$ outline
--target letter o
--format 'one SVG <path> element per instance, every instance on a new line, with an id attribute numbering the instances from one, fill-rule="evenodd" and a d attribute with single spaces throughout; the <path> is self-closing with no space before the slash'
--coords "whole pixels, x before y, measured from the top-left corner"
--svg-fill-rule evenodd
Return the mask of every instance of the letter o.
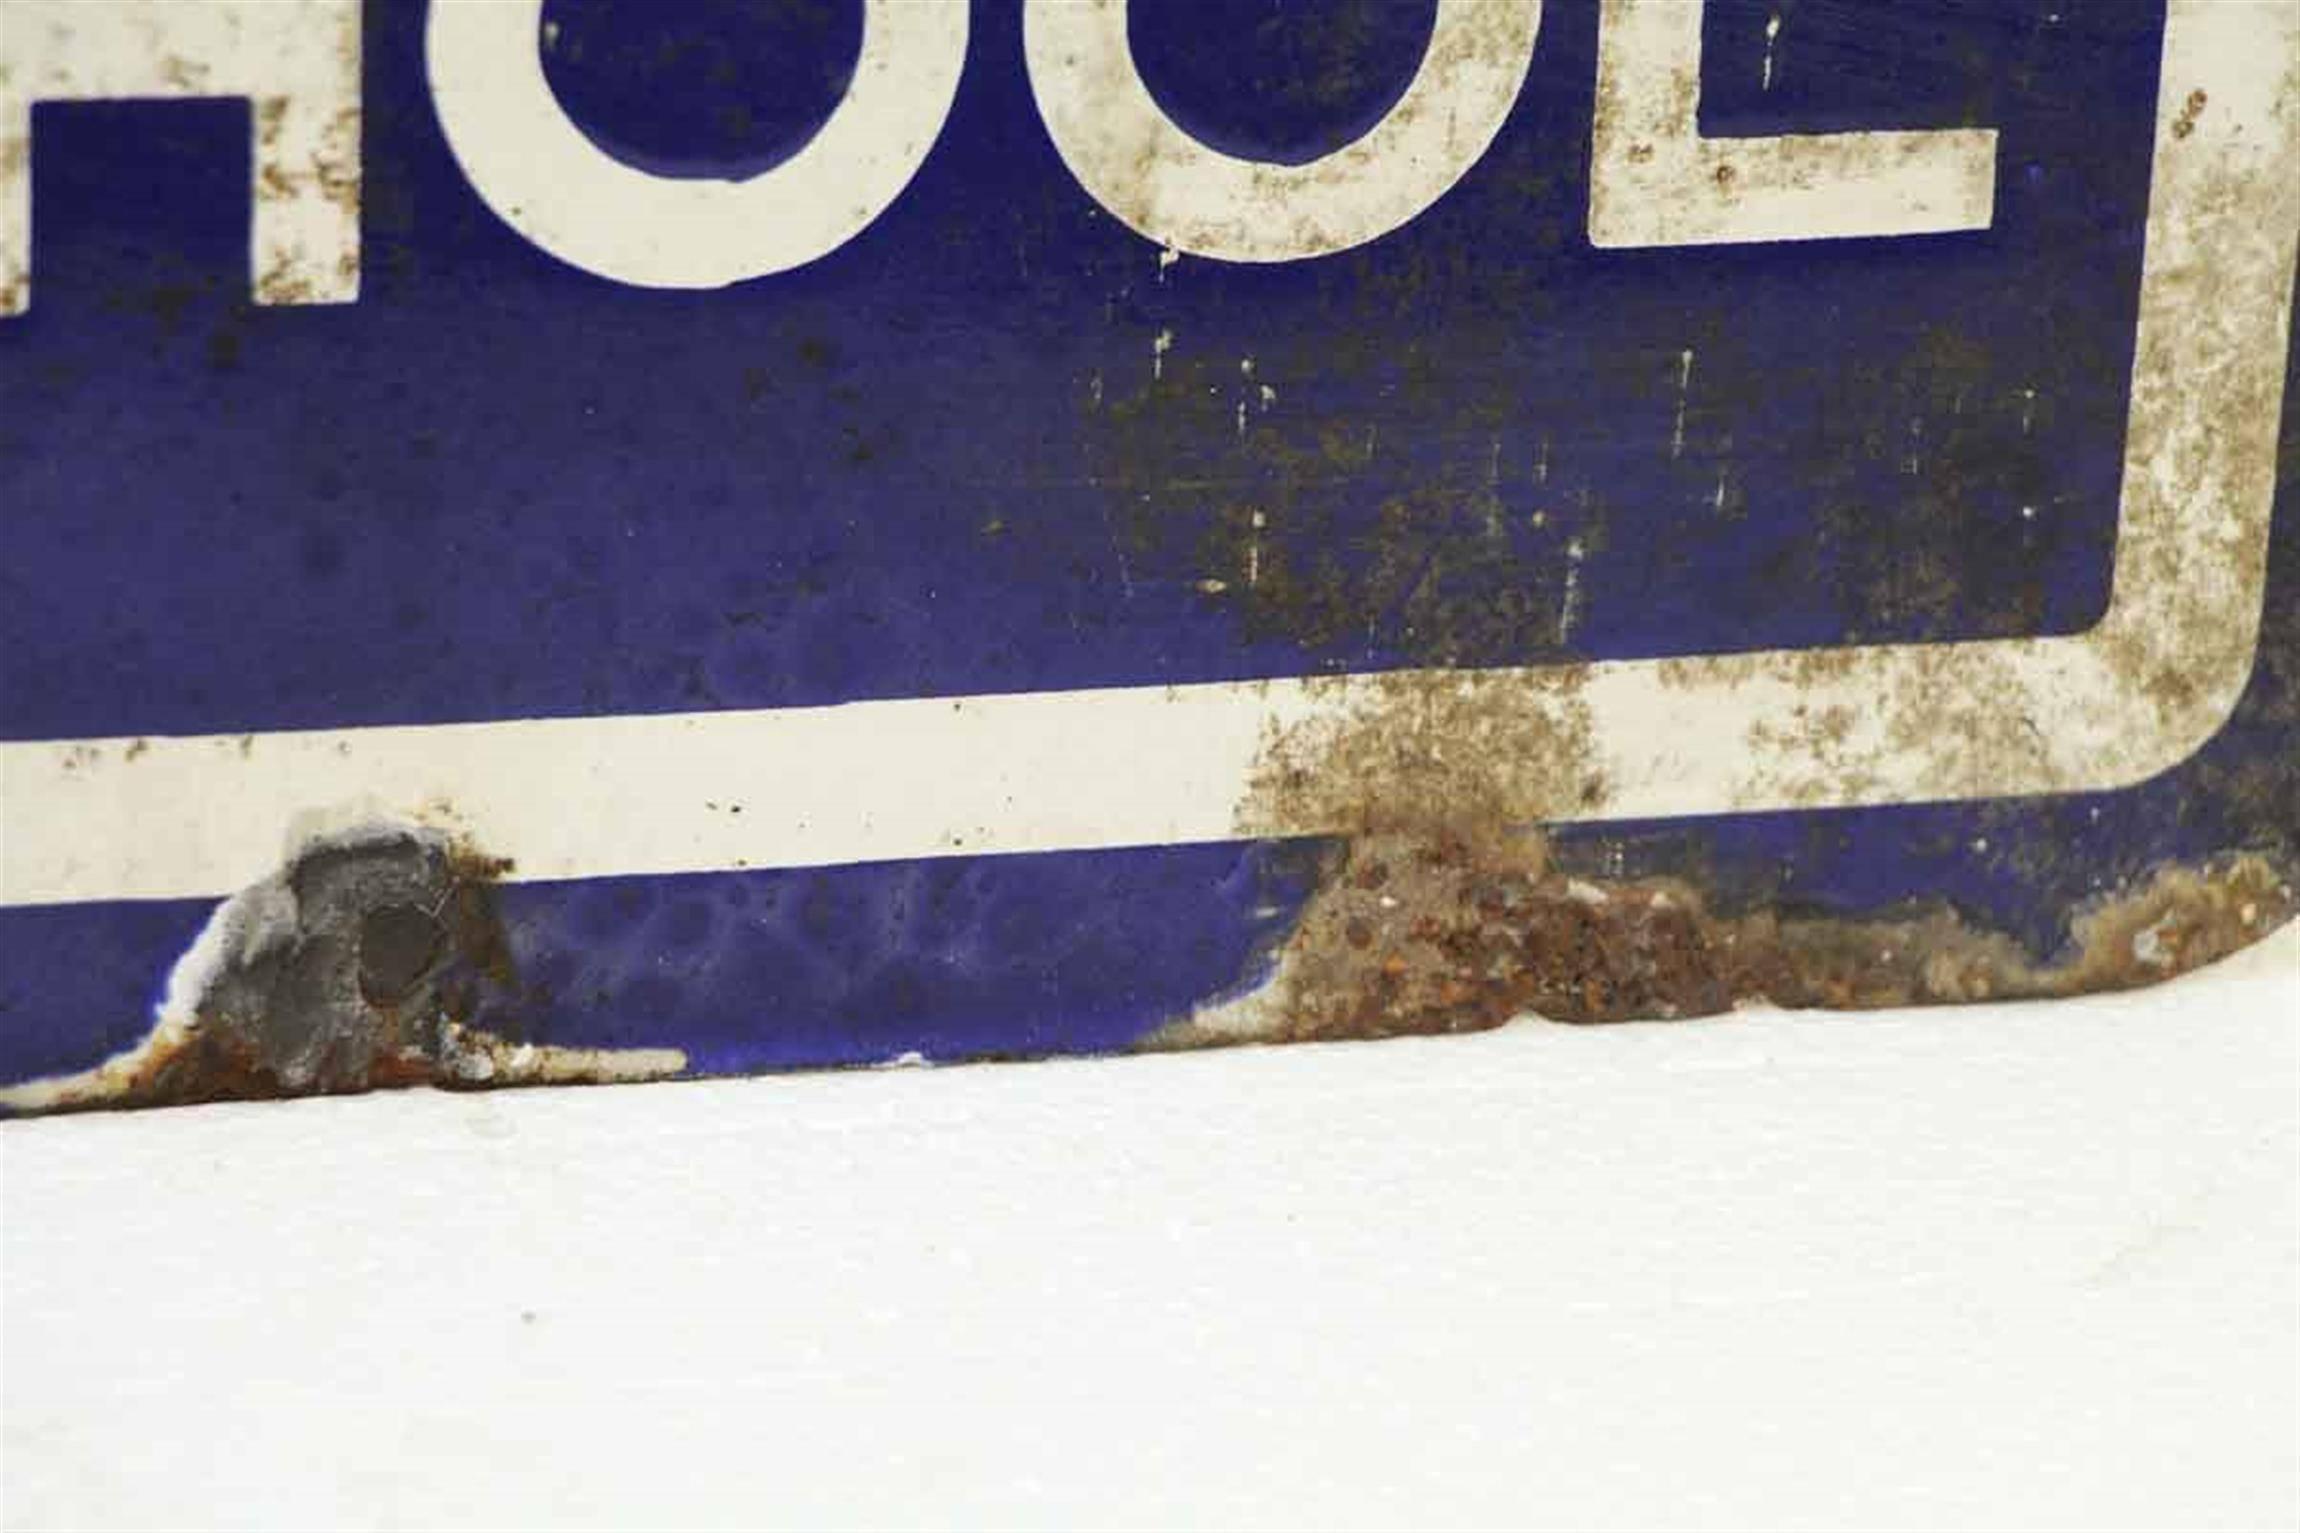
<path id="1" fill-rule="evenodd" d="M 741 180 L 668 178 L 625 164 L 600 149 L 569 119 L 544 76 L 539 40 L 543 0 L 434 0 L 425 39 L 430 88 L 450 149 L 481 198 L 528 240 L 579 268 L 628 284 L 657 288 L 713 288 L 798 267 L 835 251 L 883 213 L 921 166 L 948 116 L 966 56 L 968 6 L 961 0 L 866 0 L 861 51 L 849 90 L 814 137 L 783 163 Z"/>
<path id="2" fill-rule="evenodd" d="M 1343 250 L 1371 241 L 1407 223 L 1441 198 L 1490 147 L 1521 91 L 1539 28 L 1541 0 L 1440 0 L 1427 52 L 1405 93 L 1382 120 L 1354 141 L 1311 163 L 1292 165 L 1240 158 L 1215 150 L 1181 129 L 1154 100 L 1135 64 L 1128 35 L 1128 0 L 1027 0 L 1025 46 L 1032 89 L 1058 151 L 1076 178 L 1100 204 L 1135 231 L 1173 250 L 1234 262 L 1279 262 Z"/>

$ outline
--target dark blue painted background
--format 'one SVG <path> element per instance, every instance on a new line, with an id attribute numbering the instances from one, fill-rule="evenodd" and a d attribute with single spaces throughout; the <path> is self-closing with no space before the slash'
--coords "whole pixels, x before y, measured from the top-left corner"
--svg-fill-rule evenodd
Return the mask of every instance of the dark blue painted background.
<path id="1" fill-rule="evenodd" d="M 1523 620 L 1465 625 L 1444 658 L 1483 662 L 2076 629 L 2104 603 L 2145 195 L 2155 37 L 2121 5 L 2108 23 L 2040 25 L 2041 4 L 1960 26 L 1961 53 L 1904 73 L 1870 34 L 1893 4 L 1815 12 L 1869 49 L 1866 69 L 1783 60 L 1770 105 L 1755 92 L 1758 52 L 1727 35 L 1712 46 L 1712 129 L 1994 123 L 2004 134 L 1997 227 L 1983 234 L 1716 251 L 1591 252 L 1582 234 L 1595 7 L 1552 5 L 1518 112 L 1490 155 L 1420 222 L 1361 251 L 1281 267 L 1158 266 L 1155 249 L 1099 211 L 1062 170 L 1027 94 L 1015 4 L 979 4 L 966 80 L 941 141 L 908 193 L 855 242 L 811 268 L 714 294 L 639 292 L 560 265 L 495 220 L 460 178 L 428 110 L 416 7 L 377 5 L 369 24 L 364 295 L 355 307 L 255 310 L 245 302 L 246 109 L 230 105 L 43 106 L 36 111 L 34 307 L 0 331 L 7 376 L 0 468 L 10 493 L 0 625 L 11 736 L 37 738 L 817 703 L 864 697 L 1175 681 L 1389 665 L 1425 658 L 1410 621 L 1414 552 L 1460 542 L 1446 518 L 1490 488 L 1505 530 L 1453 579 L 1516 578 Z M 1255 4 L 1152 6 L 1144 57 L 1179 112 L 1214 136 L 1300 151 L 1301 106 L 1254 85 Z M 1246 501 L 1269 502 L 1288 449 L 1322 459 L 1272 520 L 1304 561 L 1401 560 L 1312 625 L 1200 592 L 1209 539 Z M 664 7 L 561 3 L 560 50 L 582 43 L 587 12 L 627 18 L 562 77 L 618 144 L 640 105 L 603 85 L 657 59 Z M 1405 83 L 1412 50 L 1367 51 L 1335 114 L 1353 127 Z M 1927 607 L 1893 588 L 1913 549 L 1944 555 L 1954 601 Z M 709 68 L 660 83 L 679 126 L 709 141 Z M 1586 546 L 1574 631 L 1555 630 L 1568 541 Z M 1670 457 L 1682 351 L 1696 352 L 1680 457 Z M 1383 541 L 1381 510 L 1402 502 L 1435 527 Z M 1336 3 L 1285 7 L 1298 32 L 1365 8 Z M 1154 337 L 1172 331 L 1161 387 L 1152 382 Z"/>
<path id="2" fill-rule="evenodd" d="M 0 729 L 28 738 L 785 705 L 868 697 L 2077 630 L 2105 603 L 2144 212 L 2160 8 L 2008 3 L 1710 4 L 1703 117 L 1711 133 L 1980 125 L 2001 130 L 1996 226 L 1980 234 L 1747 249 L 1592 252 L 1583 231 L 1596 6 L 1552 0 L 1520 106 L 1489 156 L 1427 216 L 1364 250 L 1278 268 L 1174 265 L 1095 207 L 1063 171 L 1029 101 L 1014 0 L 982 0 L 956 109 L 917 181 L 871 230 L 811 268 L 713 294 L 642 293 L 571 270 L 522 242 L 469 192 L 442 143 L 422 86 L 420 7 L 369 5 L 363 298 L 351 308 L 255 309 L 246 300 L 246 108 L 229 103 L 42 106 L 35 111 L 33 310 L 0 326 Z M 512 888 L 506 912 L 540 1007 L 522 1026 L 559 1042 L 676 1043 L 705 1068 L 1115 1047 L 1196 1000 L 1246 981 L 1308 884 L 1299 850 L 1227 847 Z M 1865 909 L 1937 892 L 2047 948 L 2072 902 L 2157 859 L 2286 835 L 2296 817 L 2212 785 L 2291 738 L 2288 616 L 2235 731 L 2174 787 L 2080 802 L 1795 816 L 1569 833 L 1567 855 L 1706 869 L 1724 896 Z M 854 61 L 859 4 L 553 0 L 547 71 L 570 111 L 611 152 L 667 174 L 744 173 L 787 155 L 831 107 Z M 1139 6 L 1134 42 L 1153 90 L 1191 130 L 1231 151 L 1298 161 L 1348 139 L 1394 101 L 1428 32 L 1429 0 L 1174 0 Z M 0 1078 L 80 1066 L 140 1035 L 153 986 L 203 917 L 189 905 L 0 912 Z M 1248 510 L 1261 510 L 1266 592 L 1237 579 Z M 1772 11 L 1784 15 L 1770 90 L 1759 69 Z M 2279 517 L 2278 590 L 2292 590 L 2290 516 Z"/>

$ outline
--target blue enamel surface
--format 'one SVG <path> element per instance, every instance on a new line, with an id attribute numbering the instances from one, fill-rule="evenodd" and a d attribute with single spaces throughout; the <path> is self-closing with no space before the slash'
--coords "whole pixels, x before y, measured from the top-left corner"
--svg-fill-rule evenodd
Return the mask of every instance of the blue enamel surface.
<path id="1" fill-rule="evenodd" d="M 1527 88 L 1494 150 L 1429 214 L 1361 251 L 1271 268 L 1161 261 L 1069 180 L 1029 101 L 1015 0 L 979 0 L 958 104 L 917 181 L 870 230 L 813 267 L 711 294 L 642 293 L 568 268 L 523 242 L 477 200 L 448 156 L 421 83 L 421 7 L 370 0 L 362 294 L 352 307 L 254 309 L 245 290 L 247 108 L 228 102 L 37 107 L 33 309 L 0 325 L 0 725 L 16 739 L 796 705 L 867 698 L 2076 631 L 2106 602 L 2146 193 L 2161 8 L 1886 3 L 1799 8 L 1764 81 L 1765 5 L 1711 0 L 1703 124 L 1713 134 L 1987 125 L 2002 135 L 1995 226 L 1969 235 L 1710 250 L 1592 251 L 1583 228 L 1596 6 L 1550 0 Z M 521 1027 L 552 1042 L 679 1045 L 705 1070 L 1110 1048 L 1254 977 L 1309 885 L 1309 849 L 1228 846 L 513 887 L 504 913 L 537 1006 Z M 1705 870 L 1724 898 L 1861 911 L 1939 895 L 2047 950 L 2073 902 L 2152 862 L 2286 833 L 2296 805 L 2224 786 L 2292 740 L 2289 601 L 2237 724 L 2175 782 L 2099 798 L 1570 830 L 1565 853 Z M 661 174 L 746 174 L 792 153 L 837 99 L 859 38 L 855 0 L 768 6 L 551 0 L 547 77 L 594 142 Z M 1349 138 L 1394 102 L 1429 31 L 1429 0 L 1168 0 L 1135 23 L 1142 71 L 1174 117 L 1229 151 L 1299 161 Z M 86 1065 L 134 1037 L 200 906 L 0 910 L 0 1079 Z M 1246 508 L 1264 510 L 1275 599 L 1234 580 Z M 2274 590 L 2294 590 L 2292 515 L 2279 514 Z"/>
<path id="2" fill-rule="evenodd" d="M 1421 221 L 1358 252 L 1275 267 L 1159 266 L 1154 248 L 1100 212 L 1059 166 L 1027 95 L 1015 5 L 980 4 L 958 106 L 917 182 L 875 226 L 816 266 L 721 293 L 640 293 L 561 265 L 500 224 L 464 185 L 427 110 L 416 10 L 379 5 L 370 21 L 363 292 L 356 306 L 255 311 L 244 301 L 245 107 L 226 104 L 46 105 L 36 108 L 34 307 L 6 327 L 5 729 L 20 739 L 819 703 L 853 698 L 1176 681 L 1394 665 L 1422 657 L 1411 604 L 1475 592 L 1502 571 L 1543 618 L 1474 625 L 1446 658 L 1490 662 L 2077 629 L 2104 601 L 2145 199 L 2154 37 L 2071 28 L 2024 91 L 2010 68 L 1909 83 L 1893 123 L 1997 122 L 2005 138 L 1997 227 L 1974 235 L 1704 251 L 1592 252 L 1581 231 L 1595 30 L 1588 7 L 1552 6 L 1520 106 L 1496 149 Z M 1285 499 L 1273 540 L 1353 589 L 1326 623 L 1202 594 L 1207 542 L 1242 503 Z M 1509 512 L 1502 559 L 1441 561 L 1461 540 L 1442 518 L 1489 489 Z M 1762 110 L 1716 69 L 1718 129 L 1772 131 L 1831 115 L 1803 104 Z M 1956 434 L 1909 442 L 1948 359 L 1967 395 Z M 1943 612 L 1897 586 L 1916 552 L 1944 553 L 1957 597 Z M 1562 636 L 1549 616 L 1573 538 L 1586 548 L 1576 628 Z M 1386 506 L 1439 522 L 1370 575 Z M 1284 496 L 1272 452 L 1326 453 L 1341 457 Z M 1696 354 L 1675 456 L 1680 358 Z"/>

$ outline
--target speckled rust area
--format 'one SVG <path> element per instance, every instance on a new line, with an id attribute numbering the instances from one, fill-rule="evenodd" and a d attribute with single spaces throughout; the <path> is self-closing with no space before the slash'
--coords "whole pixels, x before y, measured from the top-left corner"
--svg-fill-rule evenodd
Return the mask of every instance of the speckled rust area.
<path id="1" fill-rule="evenodd" d="M 2010 937 L 1975 926 L 1944 905 L 1916 906 L 1863 919 L 1804 917 L 1767 910 L 1720 915 L 1700 889 L 1681 879 L 1597 880 L 1559 868 L 1542 833 L 1493 827 L 1430 825 L 1365 833 L 1334 852 L 1322 887 L 1282 950 L 1271 983 L 1250 997 L 1202 1012 L 1158 1034 L 1155 1046 L 1178 1047 L 1237 1041 L 1289 1041 L 1479 1031 L 1527 1014 L 1577 1024 L 1708 1016 L 1749 1004 L 1847 1009 L 2058 996 L 2146 985 L 2213 961 L 2261 937 L 2295 914 L 2294 879 L 2261 855 L 2241 854 L 2196 867 L 2164 867 L 2139 885 L 2105 895 L 2076 917 L 2069 951 L 2042 964 Z"/>
<path id="2" fill-rule="evenodd" d="M 1939 899 L 1868 911 L 1778 908 L 1763 897 L 1723 895 L 1690 854 L 1671 858 L 1668 877 L 1607 874 L 1602 859 L 1566 855 L 1524 808 L 1561 820 L 1608 790 L 1590 747 L 1586 666 L 1550 670 L 1537 694 L 1466 675 L 1451 689 L 1377 684 L 1363 709 L 1274 734 L 1239 824 L 1242 832 L 1307 818 L 1341 827 L 1307 908 L 1277 952 L 1269 980 L 1251 993 L 1203 1008 L 1154 1034 L 1150 1047 L 1478 1031 L 1528 1014 L 1572 1024 L 1692 1018 L 1754 1005 L 1849 1009 L 2066 996 L 2143 986 L 2205 965 L 2267 935 L 2300 911 L 2300 821 L 2294 820 L 2300 761 L 2253 761 L 2237 772 L 2199 762 L 2187 769 L 2198 795 L 2235 804 L 2264 834 L 2212 857 L 2164 861 L 2116 880 L 2070 914 L 2068 941 L 2048 955 Z M 2262 698 L 2289 709 L 2294 648 L 2280 624 L 2260 654 Z M 1936 750 L 1978 749 L 1957 733 L 1953 709 Z"/>

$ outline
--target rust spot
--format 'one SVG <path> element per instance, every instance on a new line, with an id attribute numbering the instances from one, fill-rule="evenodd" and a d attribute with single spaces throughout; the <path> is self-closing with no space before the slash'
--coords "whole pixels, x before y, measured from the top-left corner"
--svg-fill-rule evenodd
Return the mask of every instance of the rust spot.
<path id="1" fill-rule="evenodd" d="M 298 270 L 288 257 L 277 257 L 258 275 L 255 285 L 258 302 L 271 305 L 297 305 L 316 301 L 318 288 L 310 276 Z"/>
<path id="2" fill-rule="evenodd" d="M 2208 102 L 2208 96 L 2205 90 L 2199 88 L 2191 91 L 2184 101 L 2181 111 L 2172 126 L 2172 134 L 2177 139 L 2185 139 L 2193 133 L 2198 119 Z"/>
<path id="3" fill-rule="evenodd" d="M 264 150 L 274 150 L 281 141 L 290 106 L 288 97 L 262 97 L 254 103 L 258 147 Z"/>
<path id="4" fill-rule="evenodd" d="M 1978 928 L 1944 905 L 1905 910 L 1869 919 L 1803 918 L 1768 910 L 1720 914 L 1697 887 L 1680 879 L 1605 880 L 1558 868 L 1542 833 L 1467 824 L 1361 835 L 1339 849 L 1264 990 L 1168 1026 L 1148 1046 L 1187 1047 L 1235 1041 L 1290 1041 L 1481 1031 L 1526 1014 L 1574 1024 L 1709 1016 L 1752 1002 L 1796 1008 L 1854 1008 L 2071 995 L 2147 984 L 2213 961 L 2263 936 L 2295 913 L 2295 889 L 2265 857 L 2245 853 L 2195 867 L 2169 867 L 2079 914 L 2067 954 L 2038 964 L 2010 936 Z"/>
<path id="5" fill-rule="evenodd" d="M 2068 952 L 2042 963 L 2011 936 L 1979 927 L 1942 902 L 1845 917 L 1722 909 L 1703 886 L 1684 878 L 1612 879 L 1561 866 L 1540 826 L 1607 796 L 1586 702 L 1589 668 L 1565 665 L 1537 676 L 1464 674 L 1446 688 L 1409 676 L 1358 679 L 1348 707 L 1320 711 L 1264 742 L 1261 771 L 1239 818 L 1241 835 L 1316 825 L 1343 839 L 1263 989 L 1186 1017 L 1152 1038 L 1150 1047 L 1481 1030 L 1527 1013 L 1574 1023 L 1705 1016 L 1750 1003 L 1838 1009 L 2068 995 L 2135 986 L 2192 969 L 2246 945 L 2295 915 L 2297 871 L 2287 850 L 2245 851 L 2191 865 L 2165 865 L 2078 912 Z M 1987 759 L 2012 746 L 1976 741 L 1942 688 L 1930 689 L 1928 750 L 1976 752 Z M 1798 709 L 1787 726 L 1808 735 L 1823 758 L 1857 726 L 1848 709 Z M 1821 675 L 1841 659 L 1818 651 L 1804 662 Z"/>
<path id="6" fill-rule="evenodd" d="M 206 62 L 171 54 L 162 59 L 161 76 L 176 93 L 188 95 L 198 94 L 206 89 L 212 70 Z"/>
<path id="7" fill-rule="evenodd" d="M 686 1065 L 678 1051 L 567 1049 L 505 1037 L 496 1019 L 510 1014 L 518 981 L 492 889 L 509 865 L 428 830 L 394 827 L 314 844 L 275 875 L 226 902 L 174 973 L 158 1023 L 138 1046 L 83 1074 L 0 1089 L 0 1111 L 55 1111 L 354 1093 L 424 1084 L 455 1087 L 641 1079 L 677 1073 Z"/>
<path id="8" fill-rule="evenodd" d="M 1351 707 L 1319 715 L 1265 742 L 1254 783 L 1239 818 L 1239 833 L 1258 836 L 1289 826 L 1318 825 L 1355 835 L 1429 835 L 1442 825 L 1500 827 L 1568 816 L 1576 807 L 1603 799 L 1609 788 L 1595 761 L 1585 665 L 1561 665 L 1535 673 L 1461 673 L 1441 686 L 1411 672 L 1311 683 L 1312 696 L 1329 688 L 1355 699 Z"/>

